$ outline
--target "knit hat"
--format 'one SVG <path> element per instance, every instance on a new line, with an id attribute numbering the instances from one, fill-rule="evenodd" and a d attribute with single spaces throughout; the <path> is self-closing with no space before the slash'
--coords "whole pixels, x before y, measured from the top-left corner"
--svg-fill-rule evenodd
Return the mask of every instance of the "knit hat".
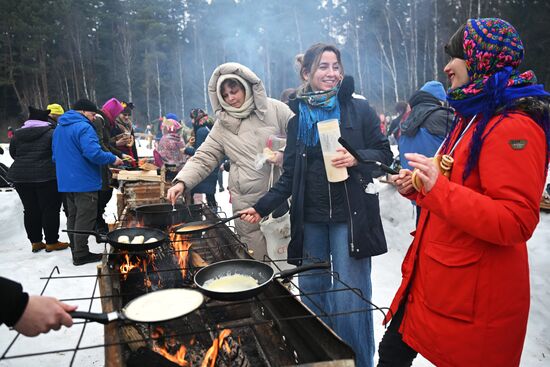
<path id="1" fill-rule="evenodd" d="M 177 115 L 173 113 L 167 113 L 165 117 L 167 118 L 165 119 L 170 119 L 174 120 L 179 121 L 179 119 Z"/>
<path id="2" fill-rule="evenodd" d="M 422 91 L 427 92 L 429 93 L 438 99 L 442 101 L 446 101 L 446 92 L 441 82 L 437 81 L 428 81 L 419 89 Z"/>
<path id="3" fill-rule="evenodd" d="M 76 111 L 83 111 L 98 112 L 98 108 L 97 107 L 94 103 L 87 99 L 80 99 L 73 105 L 72 109 Z"/>
<path id="4" fill-rule="evenodd" d="M 36 109 L 31 106 L 28 107 L 29 112 L 29 116 L 28 119 L 31 120 L 36 120 L 48 122 L 48 115 L 50 114 L 50 110 L 44 110 Z"/>
<path id="5" fill-rule="evenodd" d="M 55 115 L 61 115 L 65 112 L 62 106 L 58 104 L 54 103 L 53 104 L 49 104 L 47 107 L 48 110 L 50 110 L 50 114 Z"/>
<path id="6" fill-rule="evenodd" d="M 180 123 L 177 121 L 173 119 L 167 119 L 165 118 L 162 123 L 161 127 L 163 128 L 161 129 L 166 129 L 166 131 L 170 133 L 174 133 L 176 132 L 182 127 Z"/>
<path id="7" fill-rule="evenodd" d="M 111 98 L 102 106 L 102 110 L 107 116 L 111 121 L 113 123 L 114 121 L 118 116 L 124 109 L 124 108 L 120 101 L 115 98 Z"/>
<path id="8" fill-rule="evenodd" d="M 125 114 L 131 114 L 134 107 L 134 104 L 131 102 L 123 102 L 125 101 L 121 102 L 121 103 L 124 108 L 122 112 L 120 113 Z"/>

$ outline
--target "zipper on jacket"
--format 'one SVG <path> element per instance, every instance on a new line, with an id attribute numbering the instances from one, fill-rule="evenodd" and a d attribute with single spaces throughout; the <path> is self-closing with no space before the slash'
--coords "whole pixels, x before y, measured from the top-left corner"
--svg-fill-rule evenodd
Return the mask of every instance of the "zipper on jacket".
<path id="1" fill-rule="evenodd" d="M 353 227 L 354 229 L 353 223 L 353 219 L 350 204 L 348 190 L 347 186 L 347 182 L 344 182 L 344 184 L 346 195 L 346 200 L 348 205 L 348 209 L 350 224 L 350 230 L 351 240 L 350 245 L 352 253 L 353 252 L 355 252 L 354 241 L 354 236 Z"/>
<path id="2" fill-rule="evenodd" d="M 329 181 L 328 184 L 328 188 L 329 204 L 329 219 L 332 219 L 332 210 L 331 193 L 331 186 Z"/>

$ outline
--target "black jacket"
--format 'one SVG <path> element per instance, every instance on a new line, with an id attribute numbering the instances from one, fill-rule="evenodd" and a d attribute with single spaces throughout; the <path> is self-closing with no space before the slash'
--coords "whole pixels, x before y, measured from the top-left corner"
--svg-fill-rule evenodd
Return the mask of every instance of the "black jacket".
<path id="1" fill-rule="evenodd" d="M 424 91 L 417 91 L 410 97 L 409 104 L 411 107 L 411 111 L 408 117 L 401 125 L 401 134 L 408 136 L 415 136 L 420 127 L 427 129 L 430 134 L 437 136 L 446 136 L 454 118 L 454 111 L 450 108 L 444 107 L 438 99 L 429 93 Z"/>
<path id="2" fill-rule="evenodd" d="M 14 326 L 20 318 L 24 311 L 28 302 L 29 297 L 27 293 L 23 292 L 22 287 L 19 283 L 10 280 L 6 278 L 0 277 L 0 291 L 3 298 L 0 304 L 0 324 L 5 324 L 10 327 Z"/>
<path id="3" fill-rule="evenodd" d="M 38 127 L 21 128 L 16 130 L 10 143 L 9 150 L 10 154 L 14 161 L 8 171 L 8 177 L 12 182 L 19 183 L 32 183 L 56 180 L 56 174 L 55 165 L 52 160 L 52 140 L 54 128 L 50 126 Z"/>
<path id="4" fill-rule="evenodd" d="M 289 121 L 287 143 L 284 155 L 283 173 L 276 184 L 253 207 L 262 216 L 266 216 L 292 195 L 291 218 L 291 239 L 288 249 L 288 263 L 300 265 L 303 257 L 304 198 L 307 155 L 305 145 L 297 139 L 298 123 L 298 101 L 292 98 L 288 103 L 296 115 Z M 367 185 L 373 182 L 371 174 L 376 167 L 360 163 L 356 166 L 348 169 L 350 176 L 344 183 L 345 198 L 344 203 L 350 230 L 348 246 L 350 257 L 361 258 L 378 255 L 388 251 L 379 213 L 378 194 L 371 192 Z M 392 156 L 388 140 L 381 132 L 378 117 L 366 100 L 353 98 L 354 85 L 352 77 L 345 77 L 338 95 L 341 120 L 340 128 L 342 137 L 359 152 L 363 159 L 374 160 L 387 164 L 391 164 Z"/>

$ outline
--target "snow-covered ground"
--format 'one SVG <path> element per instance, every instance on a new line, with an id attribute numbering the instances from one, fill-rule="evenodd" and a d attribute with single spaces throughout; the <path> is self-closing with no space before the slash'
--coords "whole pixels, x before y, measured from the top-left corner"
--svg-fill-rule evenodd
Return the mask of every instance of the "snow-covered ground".
<path id="1" fill-rule="evenodd" d="M 90 305 L 89 299 L 94 289 L 97 263 L 77 267 L 73 266 L 69 250 L 47 253 L 43 251 L 32 254 L 23 225 L 23 209 L 16 191 L 4 190 L 0 192 L 0 250 L 2 254 L 0 262 L 0 275 L 19 281 L 28 293 L 40 294 L 47 281 L 39 278 L 48 276 L 54 267 L 58 267 L 60 275 L 93 275 L 89 277 L 50 281 L 44 294 L 67 300 L 70 304 L 78 304 L 81 310 L 101 311 L 100 301 L 96 300 Z M 532 238 L 528 243 L 530 259 L 532 299 L 529 322 L 521 366 L 531 367 L 548 366 L 550 349 L 550 271 L 550 214 L 541 212 L 541 220 Z M 373 302 L 380 306 L 388 306 L 400 282 L 400 266 L 411 239 L 409 235 L 414 226 L 414 212 L 409 202 L 396 193 L 392 186 L 380 183 L 381 213 L 389 249 L 387 254 L 373 258 Z M 104 366 L 103 348 L 81 349 L 103 344 L 103 325 L 88 322 L 83 337 L 79 342 L 83 324 L 79 323 L 70 328 L 32 338 L 20 336 L 9 352 L 8 356 L 52 350 L 81 348 L 74 357 L 73 366 Z M 54 366 L 69 366 L 73 357 L 72 351 L 51 355 L 41 355 L 34 357 L 0 360 L 0 366 L 29 366 L 38 363 L 43 367 Z M 4 326 L 0 326 L 0 357 L 17 334 Z M 227 214 L 231 214 L 227 190 L 216 194 L 217 200 Z M 375 337 L 378 342 L 384 333 L 381 313 L 375 313 Z M 412 366 L 419 367 L 433 366 L 427 361 L 419 356 Z M 98 244 L 90 237 L 91 251 L 103 251 L 104 244 Z M 11 165 L 6 144 L 2 144 L 6 153 L 0 157 L 0 162 Z M 115 202 L 110 201 L 107 212 L 115 213 Z M 65 216 L 61 213 L 61 229 L 66 228 Z M 61 233 L 61 240 L 68 240 L 66 233 Z M 151 153 L 140 149 L 140 156 Z M 107 221 L 112 220 L 113 216 L 108 216 Z"/>

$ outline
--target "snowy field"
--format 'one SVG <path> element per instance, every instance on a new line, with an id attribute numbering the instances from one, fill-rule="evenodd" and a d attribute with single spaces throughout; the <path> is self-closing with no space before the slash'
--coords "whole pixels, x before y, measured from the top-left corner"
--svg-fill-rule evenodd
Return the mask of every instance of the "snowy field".
<path id="1" fill-rule="evenodd" d="M 50 281 L 44 294 L 66 300 L 72 304 L 78 304 L 80 310 L 101 311 L 100 302 L 96 300 L 92 304 L 88 301 L 94 290 L 97 263 L 73 267 L 69 250 L 47 253 L 43 251 L 33 254 L 23 226 L 23 210 L 17 192 L 3 189 L 0 193 L 0 250 L 2 254 L 0 262 L 0 275 L 19 281 L 30 294 L 40 294 L 47 283 L 42 277 L 47 277 L 56 266 L 61 276 L 76 275 L 92 275 L 88 277 Z M 103 347 L 93 347 L 103 344 L 103 326 L 98 323 L 79 323 L 70 328 L 32 338 L 19 336 L 7 356 L 68 349 L 62 353 L 4 360 L 0 361 L 0 366 L 30 366 L 38 364 L 42 367 L 57 366 L 104 366 Z M 550 345 L 550 213 L 541 213 L 541 220 L 532 238 L 528 243 L 531 274 L 531 308 L 526 340 L 521 363 L 525 367 L 549 366 Z M 411 239 L 409 235 L 414 226 L 414 212 L 409 202 L 398 194 L 390 185 L 379 183 L 382 218 L 389 248 L 388 254 L 373 258 L 373 302 L 379 306 L 388 306 L 400 282 L 400 265 Z M 0 330 L 0 355 L 2 355 L 17 333 L 1 325 Z M 217 200 L 226 213 L 231 214 L 227 190 L 216 194 Z M 375 337 L 378 343 L 385 330 L 381 325 L 382 315 L 375 312 Z M 0 161 L 7 165 L 11 164 L 7 145 L 1 144 L 6 153 L 0 157 Z M 105 245 L 97 244 L 90 236 L 90 249 L 94 252 L 101 252 Z M 420 356 L 414 363 L 415 367 L 433 366 Z M 115 213 L 115 204 L 112 200 L 107 209 L 108 213 Z M 61 229 L 66 228 L 66 219 L 61 213 Z M 66 233 L 61 233 L 61 241 L 68 241 Z M 71 350 L 78 345 L 80 349 L 75 355 Z M 113 221 L 115 217 L 109 214 L 106 221 Z M 141 150 L 140 156 L 151 153 Z M 82 327 L 86 328 L 80 341 Z"/>

